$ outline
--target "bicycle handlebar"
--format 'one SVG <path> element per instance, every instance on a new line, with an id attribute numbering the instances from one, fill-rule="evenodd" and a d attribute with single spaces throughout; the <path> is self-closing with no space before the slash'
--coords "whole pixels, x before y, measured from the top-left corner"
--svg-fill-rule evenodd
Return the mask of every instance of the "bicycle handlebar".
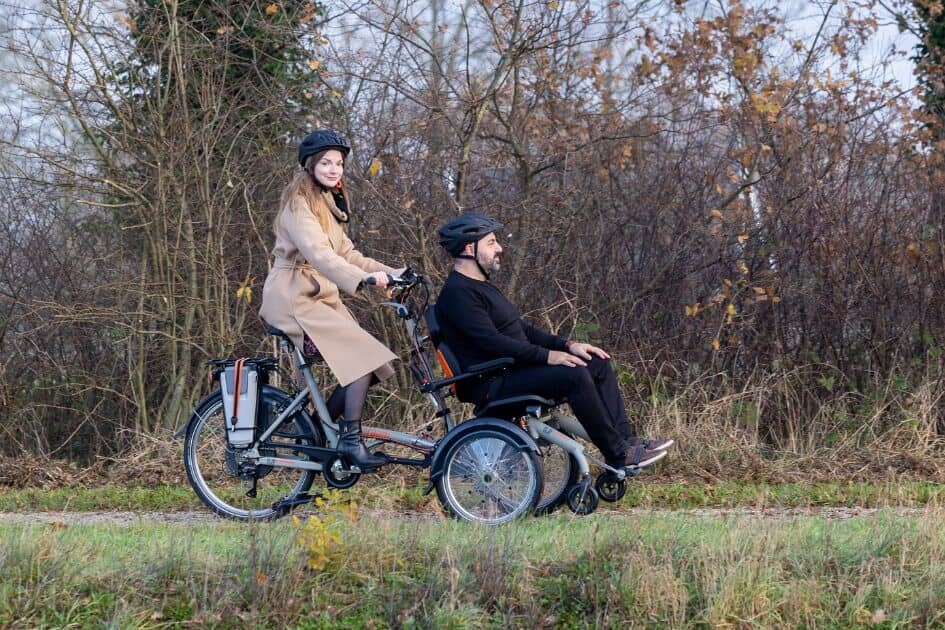
<path id="1" fill-rule="evenodd" d="M 415 273 L 409 266 L 398 277 L 387 273 L 388 281 L 388 287 L 408 288 L 418 284 L 422 284 L 424 280 L 423 276 Z M 365 279 L 364 283 L 370 285 L 377 285 L 376 279 L 372 276 Z"/>

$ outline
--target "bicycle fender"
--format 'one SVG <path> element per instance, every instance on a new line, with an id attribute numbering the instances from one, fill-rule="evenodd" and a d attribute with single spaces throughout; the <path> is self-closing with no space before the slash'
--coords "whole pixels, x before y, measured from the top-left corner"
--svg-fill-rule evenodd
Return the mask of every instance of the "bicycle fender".
<path id="1" fill-rule="evenodd" d="M 189 431 L 192 424 L 204 413 L 205 409 L 214 403 L 216 399 L 220 398 L 221 394 L 219 390 L 213 390 L 197 403 L 191 413 L 186 423 L 175 432 L 174 437 L 176 438 L 186 436 Z"/>
<path id="2" fill-rule="evenodd" d="M 502 433 L 511 438 L 521 450 L 529 450 L 535 453 L 539 452 L 538 446 L 530 436 L 515 424 L 508 420 L 489 417 L 480 417 L 457 425 L 439 441 L 432 457 L 430 468 L 430 479 L 428 485 L 424 490 L 423 495 L 429 494 L 443 473 L 443 462 L 445 455 L 453 444 L 470 433 L 487 429 Z"/>

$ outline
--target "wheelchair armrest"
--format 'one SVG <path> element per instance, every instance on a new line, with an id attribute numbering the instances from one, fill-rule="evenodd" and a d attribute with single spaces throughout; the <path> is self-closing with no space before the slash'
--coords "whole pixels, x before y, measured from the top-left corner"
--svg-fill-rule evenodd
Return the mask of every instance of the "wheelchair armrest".
<path id="1" fill-rule="evenodd" d="M 477 375 L 492 371 L 512 365 L 516 361 L 510 357 L 501 358 L 469 366 L 468 370 L 463 374 Z"/>
<path id="2" fill-rule="evenodd" d="M 510 357 L 505 357 L 469 366 L 469 371 L 451 377 L 427 383 L 420 387 L 422 393 L 428 393 L 464 380 L 499 370 L 514 364 L 514 359 Z"/>

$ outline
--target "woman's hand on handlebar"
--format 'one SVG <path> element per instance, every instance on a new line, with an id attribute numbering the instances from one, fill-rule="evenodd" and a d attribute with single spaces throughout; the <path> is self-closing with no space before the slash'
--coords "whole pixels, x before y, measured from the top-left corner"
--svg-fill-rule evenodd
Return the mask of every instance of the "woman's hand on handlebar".
<path id="1" fill-rule="evenodd" d="M 390 282 L 391 278 L 387 272 L 379 271 L 367 274 L 362 281 L 364 284 L 377 286 L 381 288 L 386 288 Z"/>

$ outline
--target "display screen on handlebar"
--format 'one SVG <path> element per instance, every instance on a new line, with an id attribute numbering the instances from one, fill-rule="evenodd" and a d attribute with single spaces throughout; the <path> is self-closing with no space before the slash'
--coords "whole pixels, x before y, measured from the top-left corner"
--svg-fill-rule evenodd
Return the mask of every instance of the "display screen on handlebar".
<path id="1" fill-rule="evenodd" d="M 397 289 L 404 290 L 409 289 L 419 284 L 425 284 L 423 276 L 416 274 L 413 270 L 408 267 L 405 271 L 398 276 L 389 276 L 389 282 L 388 286 L 393 289 Z"/>

